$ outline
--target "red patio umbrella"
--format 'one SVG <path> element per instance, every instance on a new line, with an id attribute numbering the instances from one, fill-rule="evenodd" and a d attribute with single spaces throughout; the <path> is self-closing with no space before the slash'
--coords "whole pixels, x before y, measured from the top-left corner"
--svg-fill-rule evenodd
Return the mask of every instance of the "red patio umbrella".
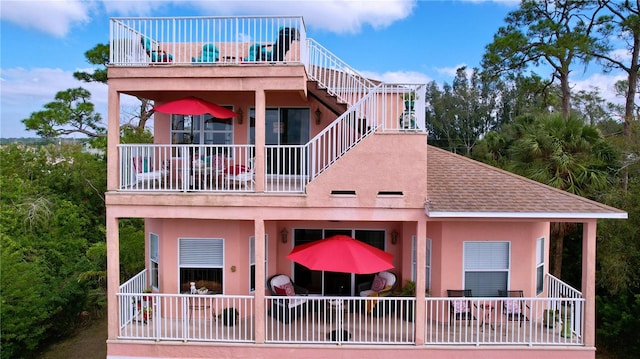
<path id="1" fill-rule="evenodd" d="M 223 118 L 221 119 L 231 118 L 237 116 L 234 112 L 226 108 L 193 96 L 184 98 L 163 103 L 154 107 L 153 109 L 158 112 L 185 115 L 199 115 L 207 113 L 217 118 Z"/>
<path id="2" fill-rule="evenodd" d="M 390 269 L 394 267 L 392 263 L 393 255 L 363 242 L 357 240 L 345 235 L 336 235 L 331 237 L 294 247 L 292 251 L 285 257 L 312 270 L 319 270 L 335 272 L 363 274 L 370 274 Z"/>

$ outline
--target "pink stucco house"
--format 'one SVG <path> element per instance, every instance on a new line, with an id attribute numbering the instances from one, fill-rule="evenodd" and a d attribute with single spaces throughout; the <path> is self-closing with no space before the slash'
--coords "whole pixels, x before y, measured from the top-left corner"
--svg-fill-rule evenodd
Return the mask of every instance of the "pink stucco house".
<path id="1" fill-rule="evenodd" d="M 595 358 L 595 267 L 597 219 L 626 218 L 626 213 L 430 146 L 424 126 L 424 84 L 384 84 L 366 78 L 308 36 L 301 17 L 185 17 L 181 18 L 119 18 L 111 20 L 109 77 L 107 231 L 108 259 L 108 358 L 327 358 L 387 358 L 400 355 L 404 358 Z M 285 258 L 294 246 L 334 235 L 343 233 L 393 254 L 395 282 L 366 275 L 312 271 Z M 124 94 L 164 103 L 192 95 L 235 112 L 231 119 L 155 112 L 153 144 L 119 144 L 119 128 Z M 550 222 L 574 222 L 583 224 L 581 291 L 548 274 Z M 119 279 L 119 219 L 143 218 L 145 222 L 145 270 L 133 278 Z M 295 292 L 272 292 L 286 277 L 295 281 Z M 415 282 L 416 292 L 403 297 L 398 290 L 409 281 Z M 391 295 L 362 295 L 373 283 Z"/>

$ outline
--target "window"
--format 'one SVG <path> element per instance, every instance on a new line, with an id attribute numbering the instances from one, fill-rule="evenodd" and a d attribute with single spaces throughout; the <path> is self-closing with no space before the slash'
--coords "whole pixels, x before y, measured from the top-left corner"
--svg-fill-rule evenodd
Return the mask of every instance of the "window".
<path id="1" fill-rule="evenodd" d="M 432 242 L 430 238 L 427 238 L 426 242 L 427 248 L 426 258 L 425 277 L 426 287 L 425 285 L 426 290 L 431 290 L 431 244 Z M 412 236 L 412 267 L 411 280 L 415 281 L 417 277 L 417 249 L 416 236 Z"/>
<path id="2" fill-rule="evenodd" d="M 150 272 L 150 276 L 151 286 L 155 289 L 159 289 L 159 260 L 158 256 L 159 248 L 159 236 L 153 233 L 149 233 L 149 242 Z"/>
<path id="3" fill-rule="evenodd" d="M 249 254 L 250 262 L 250 290 L 251 292 L 255 291 L 255 237 L 251 235 L 250 240 L 250 244 L 249 248 L 250 252 Z M 268 272 L 268 265 L 267 267 L 268 259 L 267 261 L 268 255 L 268 243 L 267 236 L 265 236 L 265 277 Z M 266 283 L 267 278 L 265 278 Z"/>
<path id="4" fill-rule="evenodd" d="M 210 290 L 222 290 L 223 286 L 224 250 L 224 243 L 223 239 L 201 239 L 183 238 L 179 240 L 179 256 L 180 288 L 188 288 L 189 282 L 198 282 L 200 286 L 205 286 Z"/>
<path id="5" fill-rule="evenodd" d="M 544 245 L 545 239 L 546 238 L 542 237 L 536 240 L 536 293 L 537 295 L 542 293 L 544 289 L 544 276 L 545 256 L 545 252 Z"/>
<path id="6" fill-rule="evenodd" d="M 471 289 L 473 296 L 488 297 L 497 296 L 499 290 L 507 290 L 508 285 L 510 260 L 510 242 L 464 242 L 464 289 Z"/>
<path id="7" fill-rule="evenodd" d="M 172 115 L 171 144 L 233 144 L 233 119 L 222 119 L 216 118 L 208 114 L 192 116 L 190 115 Z M 230 105 L 225 107 L 231 109 Z"/>
<path id="8" fill-rule="evenodd" d="M 266 145 L 299 145 L 306 144 L 310 138 L 310 112 L 309 108 L 267 108 L 265 117 L 266 121 L 265 141 Z M 255 109 L 251 108 L 249 116 L 250 122 L 250 143 L 255 144 Z"/>

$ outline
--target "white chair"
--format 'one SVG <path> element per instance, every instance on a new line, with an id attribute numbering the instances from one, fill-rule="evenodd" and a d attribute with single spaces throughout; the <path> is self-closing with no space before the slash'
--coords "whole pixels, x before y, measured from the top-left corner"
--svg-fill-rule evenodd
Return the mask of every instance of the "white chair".
<path id="1" fill-rule="evenodd" d="M 133 164 L 134 182 L 134 186 L 140 186 L 144 189 L 161 188 L 165 181 L 168 172 L 166 160 L 157 170 L 153 170 L 153 160 L 149 157 L 134 157 L 132 160 Z"/>
<path id="2" fill-rule="evenodd" d="M 254 159 L 252 158 L 249 162 L 249 166 L 238 165 L 232 165 L 227 167 L 225 171 L 225 182 L 229 188 L 243 188 L 247 189 L 249 188 L 253 188 L 255 184 Z"/>
<path id="3" fill-rule="evenodd" d="M 389 296 L 397 286 L 397 277 L 393 272 L 384 271 L 376 274 L 372 282 L 361 283 L 358 287 L 361 297 L 367 297 L 371 296 L 375 293 L 380 297 Z"/>

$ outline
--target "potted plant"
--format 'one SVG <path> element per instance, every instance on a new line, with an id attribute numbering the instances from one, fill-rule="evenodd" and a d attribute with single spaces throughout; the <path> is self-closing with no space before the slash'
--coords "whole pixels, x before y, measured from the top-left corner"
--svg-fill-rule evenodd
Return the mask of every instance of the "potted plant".
<path id="1" fill-rule="evenodd" d="M 545 309 L 543 313 L 543 324 L 545 327 L 550 329 L 555 327 L 555 323 L 556 323 L 558 319 L 556 315 L 557 311 L 555 310 L 549 309 Z"/>
<path id="2" fill-rule="evenodd" d="M 153 311 L 151 307 L 145 307 L 142 312 L 143 318 L 143 322 L 146 323 L 147 321 L 152 319 L 152 313 Z"/>
<path id="3" fill-rule="evenodd" d="M 415 102 L 418 98 L 418 96 L 414 90 L 407 92 L 403 93 L 403 101 L 404 99 L 405 110 L 409 111 L 413 111 Z"/>
<path id="4" fill-rule="evenodd" d="M 409 322 L 413 322 L 414 312 L 414 300 L 403 300 L 399 302 L 400 306 L 400 312 L 402 316 L 405 320 Z M 403 297 L 415 297 L 416 289 L 416 283 L 413 281 L 407 280 L 404 285 L 397 293 L 398 296 Z"/>
<path id="5" fill-rule="evenodd" d="M 226 326 L 234 326 L 237 322 L 239 318 L 239 313 L 235 308 L 231 307 L 227 308 L 225 308 L 220 316 L 221 317 L 222 317 L 223 324 Z"/>

